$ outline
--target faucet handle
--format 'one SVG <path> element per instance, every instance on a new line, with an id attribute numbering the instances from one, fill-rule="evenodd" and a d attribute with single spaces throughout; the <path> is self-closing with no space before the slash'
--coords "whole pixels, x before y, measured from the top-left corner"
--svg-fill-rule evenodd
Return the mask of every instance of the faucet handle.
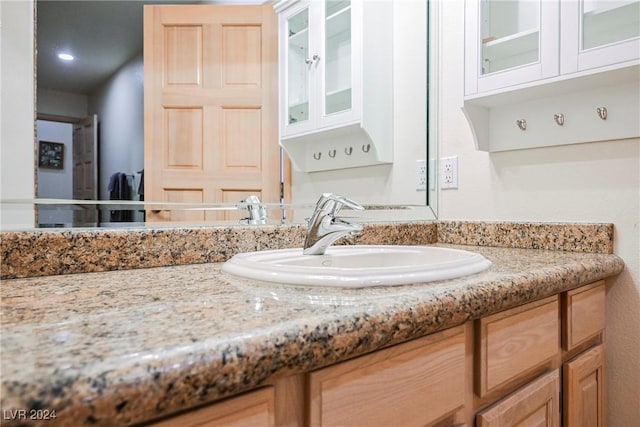
<path id="1" fill-rule="evenodd" d="M 358 203 L 350 199 L 343 196 L 332 193 L 323 193 L 317 203 L 316 209 L 328 210 L 332 211 L 330 213 L 335 217 L 342 207 L 346 206 L 354 210 L 364 210 L 364 207 Z"/>
<path id="2" fill-rule="evenodd" d="M 319 199 L 312 216 L 308 221 L 308 227 L 303 249 L 303 254 L 316 255 L 324 255 L 326 248 L 336 240 L 344 236 L 356 234 L 362 230 L 362 225 L 351 223 L 337 217 L 337 214 L 343 206 L 347 206 L 355 210 L 364 210 L 364 207 L 352 200 L 336 194 L 330 193 L 323 193 Z"/>

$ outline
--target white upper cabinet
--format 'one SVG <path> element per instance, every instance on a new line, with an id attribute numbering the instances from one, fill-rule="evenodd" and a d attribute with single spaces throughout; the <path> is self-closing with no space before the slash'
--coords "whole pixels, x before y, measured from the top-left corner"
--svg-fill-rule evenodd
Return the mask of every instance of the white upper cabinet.
<path id="1" fill-rule="evenodd" d="M 466 51 L 465 56 L 465 95 L 489 91 L 556 76 L 559 70 L 559 13 L 558 0 L 467 0 L 466 5 L 465 40 Z"/>
<path id="2" fill-rule="evenodd" d="M 392 75 L 392 1 L 340 0 L 305 0 L 297 1 L 283 0 L 273 5 L 279 16 L 280 53 L 279 58 L 280 92 L 280 142 L 289 155 L 296 169 L 306 171 L 325 170 L 392 162 L 392 106 L 393 102 Z"/>
<path id="3" fill-rule="evenodd" d="M 287 136 L 308 132 L 312 130 L 352 122 L 360 116 L 359 103 L 354 101 L 354 97 L 361 96 L 358 69 L 360 65 L 354 54 L 360 50 L 359 32 L 357 28 L 352 33 L 352 25 L 357 25 L 352 19 L 353 8 L 350 1 L 310 2 L 305 0 L 281 15 L 280 22 L 283 38 L 286 43 L 285 54 L 281 58 L 286 81 L 282 88 L 285 92 L 282 115 L 285 120 L 282 135 Z"/>
<path id="4" fill-rule="evenodd" d="M 640 0 L 466 0 L 465 33 L 465 96 L 510 88 L 517 85 L 613 65 L 621 65 L 640 58 Z"/>
<path id="5" fill-rule="evenodd" d="M 465 66 L 464 111 L 470 123 L 477 149 L 488 151 L 502 151 L 547 146 L 640 137 L 640 129 L 637 119 L 640 115 L 640 0 L 465 0 Z"/>
<path id="6" fill-rule="evenodd" d="M 609 65 L 621 64 L 640 58 L 640 0 L 587 0 L 577 1 L 561 1 L 561 14 L 563 18 L 561 28 L 561 74 L 587 70 Z"/>

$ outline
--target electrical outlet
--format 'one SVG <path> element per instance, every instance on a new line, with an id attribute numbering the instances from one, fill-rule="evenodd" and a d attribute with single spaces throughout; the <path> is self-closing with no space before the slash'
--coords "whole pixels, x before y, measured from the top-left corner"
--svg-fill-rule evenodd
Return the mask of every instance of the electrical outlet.
<path id="1" fill-rule="evenodd" d="M 440 159 L 440 189 L 458 189 L 458 160 L 456 155 L 451 157 L 444 157 Z"/>
<path id="2" fill-rule="evenodd" d="M 427 175 L 426 160 L 416 160 L 416 179 L 417 177 L 416 186 L 416 191 L 421 191 L 426 190 Z"/>

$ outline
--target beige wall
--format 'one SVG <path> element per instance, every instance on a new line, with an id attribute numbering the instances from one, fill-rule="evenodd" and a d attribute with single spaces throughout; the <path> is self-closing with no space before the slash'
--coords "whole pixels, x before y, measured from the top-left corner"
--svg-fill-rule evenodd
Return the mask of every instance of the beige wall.
<path id="1" fill-rule="evenodd" d="M 33 199 L 35 194 L 34 187 L 35 178 L 34 171 L 34 95 L 33 72 L 34 61 L 32 54 L 24 55 L 33 51 L 33 1 L 1 1 L 0 6 L 0 49 L 2 53 L 0 79 L 1 93 L 0 106 L 0 199 Z M 34 223 L 34 212 L 30 205 L 13 207 L 2 211 L 0 221 L 0 229 L 9 225 L 13 228 L 32 227 Z"/>
<path id="2" fill-rule="evenodd" d="M 626 267 L 621 275 L 608 281 L 606 346 L 607 354 L 609 425 L 613 427 L 637 425 L 640 418 L 638 400 L 640 389 L 640 251 L 640 139 L 613 141 L 489 154 L 475 150 L 470 130 L 461 110 L 463 95 L 463 45 L 464 13 L 462 0 L 441 2 L 444 33 L 441 48 L 441 95 L 439 112 L 440 138 L 440 156 L 459 156 L 459 190 L 441 190 L 439 202 L 439 217 L 443 219 L 551 221 L 574 222 L 609 222 L 615 224 L 615 253 L 624 259 Z"/>

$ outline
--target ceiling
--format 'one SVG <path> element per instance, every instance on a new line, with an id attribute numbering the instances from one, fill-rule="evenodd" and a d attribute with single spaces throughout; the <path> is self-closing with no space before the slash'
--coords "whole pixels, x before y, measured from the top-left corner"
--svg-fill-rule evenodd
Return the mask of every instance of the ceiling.
<path id="1" fill-rule="evenodd" d="M 128 61 L 142 52 L 143 36 L 143 4 L 244 3 L 260 3 L 256 1 L 175 0 L 93 1 L 70 1 L 36 0 L 37 38 L 37 86 L 44 89 L 81 94 L 89 94 Z M 66 63 L 58 59 L 57 55 L 60 50 L 66 50 L 77 58 L 72 62 Z"/>

